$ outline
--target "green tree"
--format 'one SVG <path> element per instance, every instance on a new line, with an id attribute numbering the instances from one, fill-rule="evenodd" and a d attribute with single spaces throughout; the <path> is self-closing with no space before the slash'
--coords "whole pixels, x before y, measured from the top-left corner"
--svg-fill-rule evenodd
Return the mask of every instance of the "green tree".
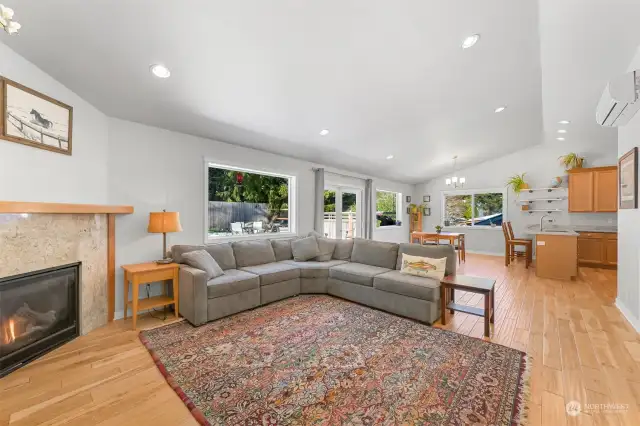
<path id="1" fill-rule="evenodd" d="M 378 191 L 376 194 L 376 211 L 381 212 L 390 213 L 395 215 L 396 213 L 397 196 L 395 193 Z"/>

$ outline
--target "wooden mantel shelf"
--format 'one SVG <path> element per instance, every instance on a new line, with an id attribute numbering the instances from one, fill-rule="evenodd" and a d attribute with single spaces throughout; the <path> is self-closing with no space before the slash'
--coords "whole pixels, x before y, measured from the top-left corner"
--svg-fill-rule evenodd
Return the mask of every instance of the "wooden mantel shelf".
<path id="1" fill-rule="evenodd" d="M 0 201 L 0 213 L 32 213 L 65 214 L 133 214 L 133 206 L 100 205 L 82 204 L 51 203 L 31 202 L 7 201 Z"/>

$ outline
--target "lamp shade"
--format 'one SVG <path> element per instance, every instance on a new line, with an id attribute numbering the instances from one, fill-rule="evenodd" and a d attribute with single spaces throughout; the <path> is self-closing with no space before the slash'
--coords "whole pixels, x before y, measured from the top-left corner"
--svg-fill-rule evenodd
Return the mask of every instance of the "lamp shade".
<path id="1" fill-rule="evenodd" d="M 149 216 L 148 233 L 161 233 L 178 232 L 182 231 L 182 229 L 179 218 L 179 212 L 151 212 Z"/>

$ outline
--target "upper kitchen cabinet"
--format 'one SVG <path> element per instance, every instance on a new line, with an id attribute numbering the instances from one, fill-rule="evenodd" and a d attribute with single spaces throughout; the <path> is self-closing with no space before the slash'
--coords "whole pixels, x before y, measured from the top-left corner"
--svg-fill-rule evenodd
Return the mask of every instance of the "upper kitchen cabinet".
<path id="1" fill-rule="evenodd" d="M 586 168 L 577 168 L 569 171 L 569 212 L 579 213 L 594 212 L 617 212 L 617 166 L 606 166 L 608 167 Z"/>

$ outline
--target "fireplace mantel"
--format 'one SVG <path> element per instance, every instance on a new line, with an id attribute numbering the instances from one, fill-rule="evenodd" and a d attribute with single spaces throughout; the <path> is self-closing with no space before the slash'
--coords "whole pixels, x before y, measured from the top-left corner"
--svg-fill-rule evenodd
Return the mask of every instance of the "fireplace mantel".
<path id="1" fill-rule="evenodd" d="M 0 213 L 32 213 L 55 214 L 133 214 L 133 206 L 103 205 L 81 204 L 55 203 L 29 202 L 11 201 L 0 201 Z"/>
<path id="2" fill-rule="evenodd" d="M 115 308 L 115 221 L 117 215 L 125 215 L 134 213 L 133 206 L 119 205 L 103 205 L 81 204 L 55 203 L 30 202 L 14 201 L 0 201 L 0 214 L 41 214 L 48 215 L 52 214 L 57 215 L 59 214 L 106 215 L 107 221 L 107 257 L 105 260 L 107 267 L 107 321 L 113 321 Z"/>

